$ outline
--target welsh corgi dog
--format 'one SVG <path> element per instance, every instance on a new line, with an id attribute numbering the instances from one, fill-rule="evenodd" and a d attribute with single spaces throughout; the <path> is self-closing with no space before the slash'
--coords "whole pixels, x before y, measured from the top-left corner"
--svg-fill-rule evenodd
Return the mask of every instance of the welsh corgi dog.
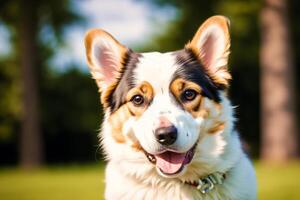
<path id="1" fill-rule="evenodd" d="M 235 121 L 233 108 L 228 97 L 228 89 L 231 76 L 228 70 L 228 60 L 230 44 L 229 25 L 228 18 L 221 16 L 213 16 L 205 21 L 200 27 L 192 39 L 183 49 L 165 53 L 154 52 L 142 53 L 137 53 L 121 44 L 111 34 L 99 29 L 93 29 L 87 32 L 85 39 L 86 55 L 91 74 L 99 89 L 101 101 L 105 112 L 104 120 L 100 135 L 100 141 L 108 163 L 105 172 L 105 199 L 110 200 L 252 200 L 257 199 L 255 171 L 247 156 L 242 149 L 239 136 L 234 126 Z"/>

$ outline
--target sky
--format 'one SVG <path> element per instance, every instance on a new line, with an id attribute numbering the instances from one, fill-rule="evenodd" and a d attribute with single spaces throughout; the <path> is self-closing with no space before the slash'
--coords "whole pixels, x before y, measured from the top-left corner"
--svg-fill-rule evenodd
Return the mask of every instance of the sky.
<path id="1" fill-rule="evenodd" d="M 0 57 L 2 56 L 4 57 L 10 53 L 11 49 L 8 40 L 9 42 L 9 32 L 5 27 L 4 25 L 0 23 L 0 45 L 1 43 L 0 48 Z"/>
<path id="2" fill-rule="evenodd" d="M 91 28 L 101 28 L 112 34 L 119 42 L 134 49 L 135 46 L 141 45 L 149 40 L 153 34 L 158 33 L 164 30 L 163 27 L 171 20 L 175 17 L 175 9 L 168 7 L 159 8 L 149 4 L 148 1 L 128 0 L 85 0 L 83 1 L 75 1 L 76 3 L 74 7 L 87 18 L 87 23 L 84 27 L 80 26 L 71 28 L 67 31 L 65 39 L 67 44 L 64 48 L 60 49 L 54 58 L 51 62 L 52 66 L 59 70 L 65 70 L 67 65 L 68 66 L 73 63 L 84 69 L 86 67 L 85 52 L 83 41 L 85 32 Z"/>
<path id="3" fill-rule="evenodd" d="M 85 71 L 87 68 L 85 57 L 84 36 L 87 31 L 92 28 L 100 28 L 105 30 L 114 36 L 121 43 L 133 49 L 138 46 L 149 42 L 153 35 L 162 32 L 170 20 L 174 19 L 176 15 L 176 10 L 171 7 L 160 7 L 152 5 L 146 0 L 74 0 L 73 8 L 86 18 L 87 23 L 83 26 L 79 24 L 71 27 L 67 29 L 64 37 L 65 47 L 56 50 L 56 54 L 53 59 L 49 61 L 50 66 L 59 71 L 64 71 L 70 66 L 76 65 Z M 10 54 L 11 48 L 9 41 L 9 32 L 4 25 L 0 23 L 0 58 Z M 47 28 L 43 31 L 47 32 Z"/>

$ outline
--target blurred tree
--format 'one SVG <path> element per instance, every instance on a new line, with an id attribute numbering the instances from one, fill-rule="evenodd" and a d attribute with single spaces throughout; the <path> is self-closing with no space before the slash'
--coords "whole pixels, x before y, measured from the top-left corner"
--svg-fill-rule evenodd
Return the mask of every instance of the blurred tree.
<path id="1" fill-rule="evenodd" d="M 68 71 L 57 73 L 50 73 L 44 80 L 41 98 L 41 120 L 42 128 L 45 137 L 46 163 L 53 163 L 80 162 L 88 162 L 95 161 L 95 158 L 99 158 L 97 150 L 99 144 L 97 139 L 98 129 L 102 117 L 100 113 L 102 113 L 101 107 L 99 107 L 99 95 L 97 87 L 92 78 L 87 74 L 74 67 L 67 70 Z"/>
<path id="2" fill-rule="evenodd" d="M 0 4 L 0 20 L 8 27 L 11 32 L 14 44 L 15 60 L 21 67 L 20 73 L 21 80 L 20 84 L 22 89 L 22 108 L 20 144 L 20 165 L 25 168 L 39 166 L 43 161 L 43 148 L 41 131 L 39 117 L 39 87 L 37 83 L 42 78 L 41 66 L 45 66 L 50 55 L 48 50 L 48 55 L 41 53 L 48 49 L 55 48 L 55 42 L 61 42 L 63 32 L 67 25 L 77 22 L 81 19 L 72 9 L 69 0 L 55 0 L 51 1 L 41 0 L 2 0 Z M 52 32 L 53 40 L 54 45 L 43 43 L 41 33 L 46 28 Z"/>
<path id="3" fill-rule="evenodd" d="M 44 158 L 43 154 L 44 152 L 41 134 L 39 115 L 39 102 L 37 80 L 37 56 L 38 51 L 37 46 L 38 22 L 38 12 L 35 0 L 21 0 L 19 5 L 20 13 L 19 23 L 17 26 L 17 30 L 19 34 L 19 51 L 21 72 L 22 94 L 22 118 L 20 148 L 20 158 L 21 166 L 25 168 L 38 166 L 42 164 Z"/>
<path id="4" fill-rule="evenodd" d="M 261 104 L 262 108 L 261 112 L 262 134 L 262 142 L 261 155 L 264 160 L 280 162 L 290 159 L 296 158 L 298 154 L 298 146 L 295 101 L 295 74 L 293 53 L 291 45 L 289 17 L 288 1 L 284 0 L 264 0 L 264 5 L 260 16 L 261 18 L 261 49 L 260 53 L 261 71 Z"/>

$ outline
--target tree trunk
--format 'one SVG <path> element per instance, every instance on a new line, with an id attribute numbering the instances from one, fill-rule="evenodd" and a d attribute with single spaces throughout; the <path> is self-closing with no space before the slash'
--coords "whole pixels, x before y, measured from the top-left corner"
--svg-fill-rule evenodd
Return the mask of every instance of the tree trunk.
<path id="1" fill-rule="evenodd" d="M 261 152 L 262 159 L 266 161 L 281 162 L 292 159 L 297 158 L 297 138 L 296 117 L 295 98 L 294 67 L 289 28 L 287 0 L 264 0 L 264 6 L 261 13 L 261 50 L 260 54 L 261 72 L 261 129 L 262 133 Z"/>
<path id="2" fill-rule="evenodd" d="M 21 64 L 22 94 L 22 118 L 20 142 L 20 163 L 22 168 L 32 168 L 37 167 L 42 164 L 43 158 L 43 149 L 39 118 L 39 103 L 37 81 L 37 44 L 37 20 L 38 22 L 36 5 L 34 0 L 20 0 L 20 19 L 19 32 L 20 46 L 19 53 Z"/>

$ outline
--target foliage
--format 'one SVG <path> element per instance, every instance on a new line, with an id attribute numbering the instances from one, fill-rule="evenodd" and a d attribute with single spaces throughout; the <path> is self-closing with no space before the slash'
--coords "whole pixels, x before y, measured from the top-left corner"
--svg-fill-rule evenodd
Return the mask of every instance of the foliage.
<path id="1" fill-rule="evenodd" d="M 1 96 L 0 101 L 0 140 L 6 140 L 12 137 L 11 132 L 15 131 L 16 124 L 19 119 L 20 107 L 20 102 L 19 98 L 20 94 L 18 69 L 16 68 L 15 61 L 9 58 L 0 60 L 0 64 L 1 68 L 0 73 L 0 92 Z"/>
<path id="2" fill-rule="evenodd" d="M 37 76 L 39 93 L 41 101 L 40 105 L 43 136 L 45 145 L 45 149 L 47 157 L 46 160 L 52 162 L 76 161 L 81 160 L 95 160 L 95 151 L 97 148 L 97 140 L 96 133 L 97 125 L 101 119 L 100 113 L 101 109 L 97 101 L 99 99 L 96 88 L 87 74 L 73 69 L 62 74 L 56 73 L 49 65 L 49 61 L 58 49 L 64 45 L 64 33 L 67 28 L 74 25 L 79 26 L 84 24 L 84 18 L 76 12 L 71 0 L 55 0 L 51 1 L 41 0 L 42 1 L 32 0 L 27 3 L 33 3 L 37 12 L 37 27 L 38 38 L 35 38 L 38 50 L 36 72 Z M 21 75 L 20 64 L 20 53 L 19 43 L 22 36 L 18 31 L 20 24 L 20 0 L 0 1 L 0 25 L 9 31 L 9 39 L 11 51 L 7 57 L 0 57 L 0 91 L 1 95 L 0 102 L 0 164 L 8 164 L 17 163 L 18 157 L 18 146 L 20 138 L 20 134 L 21 96 L 22 92 L 20 79 Z"/>
<path id="3" fill-rule="evenodd" d="M 97 160 L 99 156 L 97 135 L 100 127 L 102 109 L 99 102 L 99 95 L 96 86 L 90 76 L 78 70 L 75 67 L 63 73 L 57 73 L 49 69 L 43 71 L 49 75 L 40 81 L 41 93 L 41 116 L 42 130 L 44 138 L 46 157 L 47 163 L 60 162 L 93 161 Z M 17 163 L 17 153 L 16 132 L 10 132 L 10 138 L 0 141 L 0 155 L 1 159 L 0 164 Z"/>
<path id="4" fill-rule="evenodd" d="M 64 73 L 50 75 L 44 80 L 41 99 L 42 109 L 42 129 L 45 137 L 46 149 L 46 157 L 48 162 L 63 162 L 86 161 L 94 161 L 98 156 L 98 143 L 97 136 L 102 116 L 101 117 L 102 110 L 100 106 L 99 97 L 96 85 L 91 77 L 75 68 L 72 68 Z"/>

